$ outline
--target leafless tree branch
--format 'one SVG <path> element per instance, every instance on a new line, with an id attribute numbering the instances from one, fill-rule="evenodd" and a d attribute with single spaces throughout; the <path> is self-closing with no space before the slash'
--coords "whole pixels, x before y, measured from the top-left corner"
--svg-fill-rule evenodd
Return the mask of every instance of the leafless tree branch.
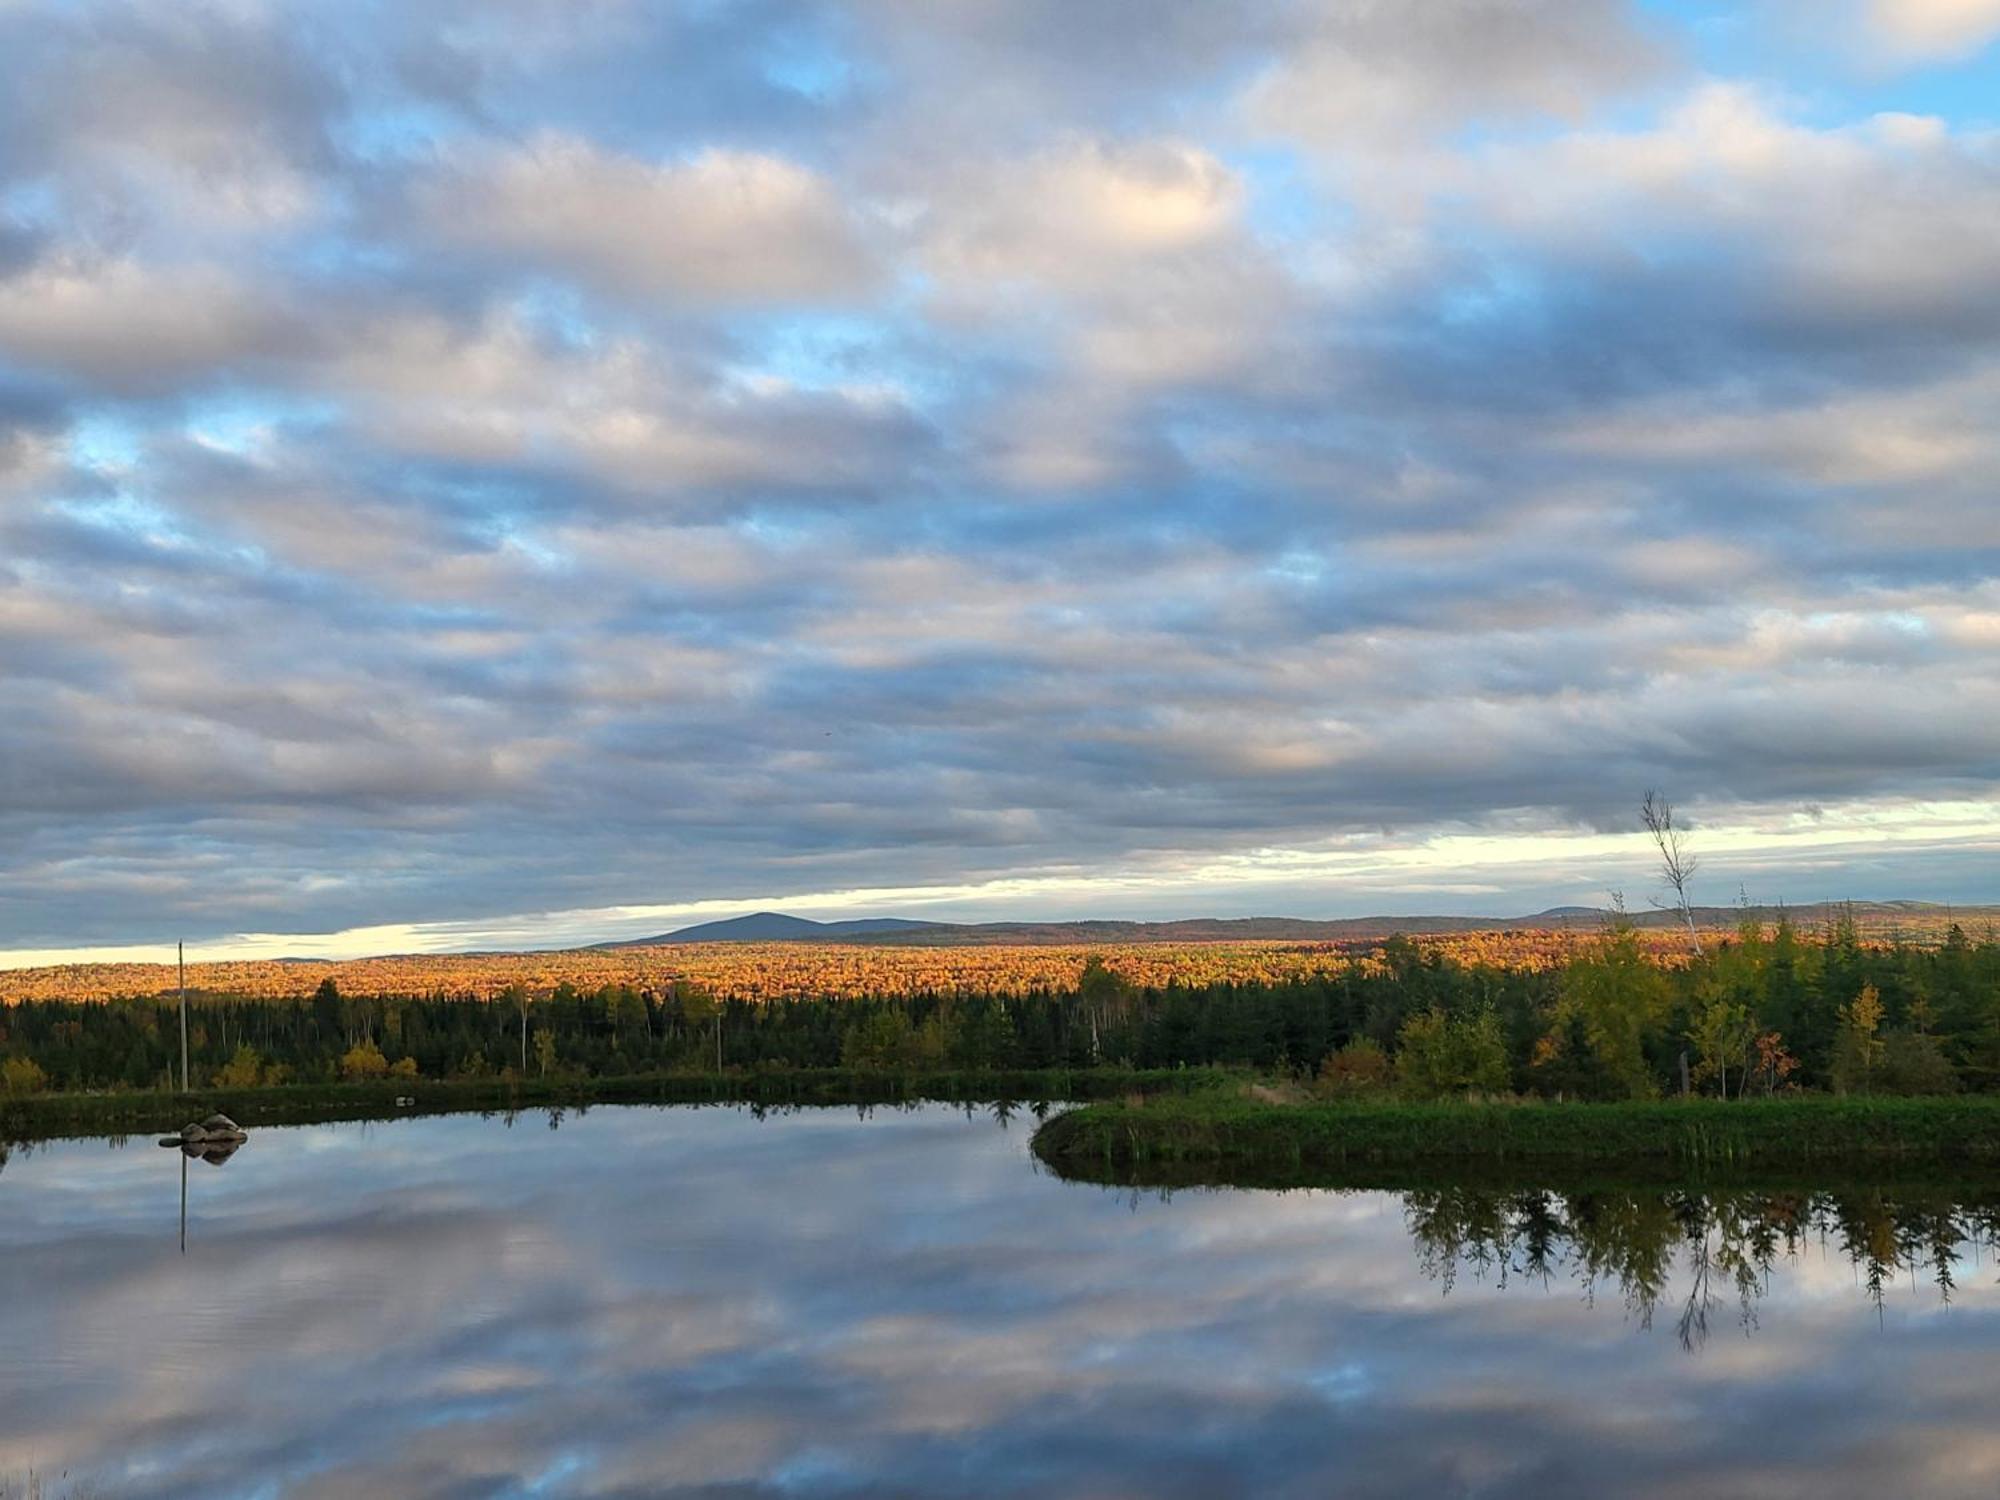
<path id="1" fill-rule="evenodd" d="M 1676 907 L 1686 925 L 1692 950 L 1699 957 L 1702 947 L 1689 896 L 1689 884 L 1700 863 L 1686 843 L 1685 829 L 1677 824 L 1671 802 L 1656 790 L 1648 789 L 1641 806 L 1641 820 L 1658 849 L 1662 878 L 1674 895 Z"/>

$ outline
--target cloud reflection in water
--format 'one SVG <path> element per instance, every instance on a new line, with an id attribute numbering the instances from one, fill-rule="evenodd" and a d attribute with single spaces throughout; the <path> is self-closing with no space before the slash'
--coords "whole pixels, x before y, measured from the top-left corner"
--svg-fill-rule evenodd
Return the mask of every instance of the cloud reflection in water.
<path id="1" fill-rule="evenodd" d="M 1476 1193 L 1129 1193 L 1061 1183 L 1033 1167 L 1025 1125 L 938 1107 L 878 1114 L 602 1109 L 561 1121 L 453 1118 L 264 1131 L 227 1168 L 190 1176 L 189 1256 L 176 1252 L 177 1164 L 167 1153 L 66 1142 L 15 1157 L 0 1177 L 0 1472 L 70 1470 L 110 1497 L 818 1495 L 1950 1495 L 1990 1493 L 2000 1479 L 1999 1396 L 1966 1376 L 2000 1339 L 1988 1250 L 1963 1242 L 1948 1300 L 1925 1271 L 1936 1245 L 1987 1233 L 1980 1211 L 1912 1200 L 1871 1216 L 1865 1200 Z M 1705 1339 L 1677 1340 L 1697 1228 L 1721 1308 Z M 1755 1317 L 1739 1328 L 1733 1265 L 1748 1246 Z M 1887 1252 L 1879 1305 L 1847 1245 Z M 1637 1266 L 1671 1317 L 1647 1318 L 1620 1269 Z"/>

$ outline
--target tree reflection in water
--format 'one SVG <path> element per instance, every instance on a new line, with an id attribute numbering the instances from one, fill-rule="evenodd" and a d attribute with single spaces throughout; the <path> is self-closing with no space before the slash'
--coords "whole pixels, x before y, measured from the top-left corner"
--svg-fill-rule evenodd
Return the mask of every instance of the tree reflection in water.
<path id="1" fill-rule="evenodd" d="M 1478 1186 L 1446 1186 L 1404 1191 L 1405 1219 L 1421 1268 L 1449 1294 L 1462 1271 L 1503 1286 L 1522 1278 L 1547 1286 L 1573 1279 L 1593 1303 L 1601 1288 L 1615 1286 L 1642 1326 L 1651 1327 L 1681 1265 L 1686 1280 L 1675 1328 L 1682 1346 L 1692 1349 L 1706 1341 L 1716 1309 L 1733 1300 L 1739 1325 L 1750 1332 L 1774 1268 L 1815 1244 L 1845 1253 L 1879 1315 L 1886 1285 L 1903 1274 L 1927 1276 L 1944 1302 L 1951 1301 L 1963 1255 L 1990 1250 L 2000 1229 L 2000 1190 L 1872 1188 L 1809 1190 L 1704 1185 L 1697 1188 L 1496 1189 Z"/>

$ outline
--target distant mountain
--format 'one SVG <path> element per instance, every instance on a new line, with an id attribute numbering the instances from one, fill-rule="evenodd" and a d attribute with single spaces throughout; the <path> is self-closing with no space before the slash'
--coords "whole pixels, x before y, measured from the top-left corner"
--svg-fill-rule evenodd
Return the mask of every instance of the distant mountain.
<path id="1" fill-rule="evenodd" d="M 605 949 L 672 943 L 797 941 L 904 946 L 1066 945 L 1212 942 L 1216 941 L 1351 942 L 1378 941 L 1398 933 L 1411 935 L 1594 929 L 1610 918 L 1608 909 L 1567 904 L 1520 916 L 1385 915 L 1323 920 L 1284 917 L 1200 918 L 1159 921 L 1084 920 L 1045 922 L 945 923 L 893 917 L 821 922 L 769 911 L 693 926 L 657 936 L 596 945 Z M 1770 924 L 1784 913 L 1803 926 L 1814 926 L 1834 915 L 1840 904 L 1824 903 L 1801 907 L 1695 907 L 1693 916 L 1706 930 L 1729 929 L 1747 917 Z M 1899 919 L 1937 918 L 1952 908 L 1913 900 L 1847 903 L 1857 921 L 1872 933 L 1894 934 Z M 1647 928 L 1679 925 L 1681 918 L 1674 910 L 1646 909 L 1629 914 L 1636 925 Z M 1963 920 L 1994 920 L 2000 907 L 1960 907 L 1953 913 Z"/>
<path id="2" fill-rule="evenodd" d="M 1158 921 L 1092 921 L 925 926 L 844 940 L 877 944 L 949 946 L 995 944 L 1119 944 L 1229 941 L 1376 942 L 1398 933 L 1415 936 L 1475 932 L 1594 931 L 1612 917 L 1608 909 L 1570 904 L 1519 916 L 1384 915 L 1325 920 L 1276 917 Z M 1801 907 L 1695 907 L 1694 921 L 1705 930 L 1730 930 L 1747 917 L 1771 924 L 1784 914 L 1803 927 L 1817 927 L 1845 905 L 1865 931 L 1893 935 L 1902 919 L 1938 918 L 1950 909 L 1938 904 L 1910 901 L 1822 903 Z M 1678 927 L 1682 919 L 1676 910 L 1646 909 L 1628 914 L 1640 928 Z M 1961 920 L 1993 920 L 2000 907 L 1960 907 L 1954 912 Z"/>
<path id="3" fill-rule="evenodd" d="M 889 934 L 907 930 L 926 928 L 933 924 L 908 919 L 883 918 L 820 922 L 775 912 L 759 912 L 740 917 L 704 923 L 657 936 L 598 945 L 602 947 L 627 947 L 669 943 L 720 942 L 821 941 Z"/>
<path id="4" fill-rule="evenodd" d="M 1497 918 L 1411 915 L 1318 920 L 1284 917 L 1203 918 L 1157 921 L 1093 920 L 924 925 L 892 932 L 844 937 L 843 942 L 902 946 L 1138 944 L 1231 941 L 1319 942 L 1381 939 L 1395 933 L 1428 934 L 1559 926 L 1563 922 L 1540 918 Z"/>

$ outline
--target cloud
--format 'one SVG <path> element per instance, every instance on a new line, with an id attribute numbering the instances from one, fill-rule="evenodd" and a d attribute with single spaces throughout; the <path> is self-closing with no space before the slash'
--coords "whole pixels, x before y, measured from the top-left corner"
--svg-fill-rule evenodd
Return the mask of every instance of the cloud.
<path id="1" fill-rule="evenodd" d="M 199 2 L 160 12 L 109 6 L 18 6 L 0 17 L 4 86 L 0 88 L 0 166 L 16 184 L 36 184 L 57 199 L 66 222 L 121 241 L 137 233 L 165 231 L 193 238 L 282 227 L 316 210 L 319 175 L 334 164 L 327 124 L 343 105 L 343 90 L 324 57 L 264 9 Z"/>
<path id="2" fill-rule="evenodd" d="M 891 389 L 804 388 L 779 376 L 735 375 L 712 364 L 682 361 L 641 338 L 595 339 L 580 343 L 548 337 L 517 318 L 498 314 L 470 327 L 434 317 L 386 318 L 352 338 L 324 377 L 343 394 L 364 440 L 414 459 L 488 472 L 510 484 L 570 500 L 673 510 L 727 508 L 746 495 L 859 497 L 893 482 L 919 460 L 929 440 L 923 422 Z"/>
<path id="3" fill-rule="evenodd" d="M 1650 82 L 1665 66 L 1664 50 L 1622 0 L 1451 0 L 1414 9 L 1373 0 L 1320 0 L 1299 8 L 1284 50 L 1253 83 L 1247 102 L 1252 118 L 1265 129 L 1310 140 L 1322 151 L 1375 150 L 1404 138 L 1445 133 L 1468 123 L 1582 118 L 1605 99 Z"/>
<path id="4" fill-rule="evenodd" d="M 1101 287 L 1149 260 L 1185 255 L 1215 244 L 1237 228 L 1245 198 L 1241 180 L 1211 153 L 1176 142 L 1150 141 L 1114 147 L 1101 141 L 1077 140 L 1024 158 L 1002 159 L 952 185 L 949 197 L 933 198 L 925 259 L 935 274 L 967 292 L 1018 283 L 1065 288 Z"/>
<path id="5" fill-rule="evenodd" d="M 522 146 L 452 166 L 416 189 L 417 210 L 440 241 L 469 252 L 500 257 L 623 296 L 718 302 L 850 301 L 865 295 L 876 278 L 861 222 L 865 209 L 844 200 L 835 186 L 799 164 L 766 154 L 711 148 L 682 161 L 649 162 L 614 154 L 573 136 L 544 133 Z"/>
<path id="6" fill-rule="evenodd" d="M 253 372 L 254 364 L 282 354 L 295 357 L 316 332 L 278 301 L 215 265 L 160 266 L 125 258 L 74 254 L 50 256 L 0 280 L 0 346 L 16 364 L 80 382 L 106 395 L 144 394 Z"/>
<path id="7" fill-rule="evenodd" d="M 1869 0 L 1867 17 L 1876 35 L 1898 54 L 1910 59 L 1959 58 L 1979 51 L 2000 34 L 2000 4 L 1993 0 Z"/>
<path id="8" fill-rule="evenodd" d="M 1711 83 L 1685 97 L 1654 127 L 1636 132 L 1582 131 L 1541 144 L 1495 146 L 1466 164 L 1492 222 L 1532 235 L 1554 254 L 1614 273 L 1644 261 L 1699 266 L 1740 297 L 1736 311 L 1745 323 L 1796 338 L 1947 341 L 1979 336 L 1996 290 L 1996 271 L 1984 249 L 2000 225 L 2000 138 L 1982 130 L 1954 130 L 1936 118 L 1886 114 L 1825 130 L 1794 123 L 1742 85 Z"/>
<path id="9" fill-rule="evenodd" d="M 1569 440 L 1582 451 L 1696 465 L 1736 464 L 1763 468 L 1825 486 L 1916 485 L 1975 480 L 1993 462 L 1992 417 L 2000 398 L 2000 370 L 1981 367 L 1973 374 L 1886 393 L 1848 392 L 1786 406 L 1732 407 L 1709 398 L 1690 407 L 1682 397 L 1638 402 L 1616 412 L 1587 418 Z"/>

